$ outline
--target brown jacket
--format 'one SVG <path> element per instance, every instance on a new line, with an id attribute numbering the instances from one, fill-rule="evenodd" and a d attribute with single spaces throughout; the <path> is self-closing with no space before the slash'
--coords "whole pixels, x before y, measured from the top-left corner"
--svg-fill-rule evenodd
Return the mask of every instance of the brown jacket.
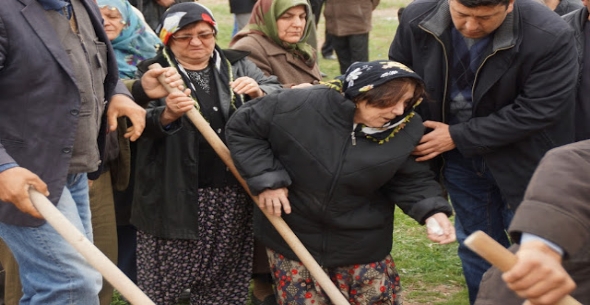
<path id="1" fill-rule="evenodd" d="M 250 34 L 238 40 L 232 47 L 234 49 L 246 51 L 251 53 L 248 57 L 253 63 L 267 75 L 276 75 L 285 88 L 302 83 L 312 83 L 321 80 L 319 68 L 316 61 L 313 67 L 307 66 L 303 60 L 291 54 L 286 50 L 275 43 L 266 37 L 258 34 Z"/>
<path id="2" fill-rule="evenodd" d="M 531 233 L 559 245 L 564 251 L 564 267 L 577 284 L 577 289 L 571 295 L 583 304 L 590 304 L 590 139 L 557 148 L 548 152 L 541 162 L 529 184 L 524 200 L 518 208 L 509 230 L 514 240 L 519 240 L 522 232 Z M 484 276 L 481 283 L 476 305 L 521 305 L 524 300 L 516 296 L 504 283 L 501 278 L 501 272 L 495 268 L 491 268 Z M 511 250 L 516 251 L 518 246 L 513 246 Z"/>
<path id="3" fill-rule="evenodd" d="M 369 33 L 372 28 L 372 11 L 376 8 L 380 1 L 381 0 L 326 0 L 324 10 L 324 15 L 326 22 L 326 29 L 328 33 L 337 36 L 345 36 Z"/>

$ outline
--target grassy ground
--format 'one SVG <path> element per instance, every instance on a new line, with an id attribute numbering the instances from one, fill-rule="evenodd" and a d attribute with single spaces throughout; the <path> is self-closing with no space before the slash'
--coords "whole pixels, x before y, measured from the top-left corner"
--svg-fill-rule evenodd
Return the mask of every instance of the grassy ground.
<path id="1" fill-rule="evenodd" d="M 443 246 L 431 243 L 426 237 L 425 228 L 403 214 L 398 209 L 396 213 L 394 243 L 392 254 L 400 273 L 403 289 L 404 305 L 461 305 L 468 304 L 467 292 L 461 270 L 460 262 L 457 256 L 457 244 Z M 388 50 L 398 24 L 397 15 L 397 9 L 407 4 L 411 0 L 382 0 L 373 14 L 373 30 L 370 35 L 370 60 L 387 59 Z M 200 0 L 200 2 L 212 10 L 219 26 L 218 44 L 223 48 L 227 47 L 233 27 L 233 18 L 229 11 L 228 1 L 210 0 Z M 327 74 L 329 79 L 340 74 L 337 61 L 331 60 L 325 60 L 320 57 L 319 63 L 322 71 Z M 324 24 L 323 20 L 319 23 L 318 34 L 320 47 L 323 40 Z M 116 295 L 111 305 L 127 305 Z"/>

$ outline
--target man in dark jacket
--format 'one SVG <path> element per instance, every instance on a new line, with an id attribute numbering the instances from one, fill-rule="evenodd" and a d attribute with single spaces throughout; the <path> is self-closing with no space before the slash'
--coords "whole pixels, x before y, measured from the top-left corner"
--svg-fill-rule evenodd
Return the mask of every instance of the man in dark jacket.
<path id="1" fill-rule="evenodd" d="M 517 211 L 510 227 L 510 233 L 516 241 L 520 241 L 520 248 L 516 245 L 511 248 L 518 257 L 518 262 L 511 270 L 505 273 L 503 277 L 514 292 L 502 281 L 502 274 L 498 269 L 492 268 L 484 275 L 476 305 L 521 305 L 526 297 L 536 305 L 556 304 L 558 300 L 569 293 L 582 304 L 590 304 L 590 139 L 551 150 L 542 160 L 529 185 L 523 202 Z"/>
<path id="2" fill-rule="evenodd" d="M 444 162 L 441 174 L 457 215 L 455 224 L 460 245 L 459 252 L 469 291 L 471 304 L 475 300 L 482 275 L 490 265 L 463 245 L 464 238 L 477 230 L 482 230 L 507 247 L 510 243 L 505 232 L 515 209 L 521 201 L 528 182 L 540 159 L 549 149 L 571 142 L 574 134 L 573 128 L 574 88 L 578 68 L 572 31 L 557 15 L 532 0 L 416 0 L 406 8 L 389 52 L 389 57 L 408 65 L 424 78 L 430 99 L 419 111 L 425 119 L 424 125 L 433 130 L 424 136 L 414 152 L 420 161 L 426 161 L 442 155 Z"/>
<path id="3" fill-rule="evenodd" d="M 31 203 L 28 191 L 31 186 L 43 194 L 81 231 L 92 241 L 87 173 L 95 172 L 100 168 L 106 130 L 117 128 L 116 117 L 125 115 L 131 119 L 133 126 L 126 135 L 134 140 L 139 137 L 145 124 L 145 110 L 134 103 L 124 85 L 119 81 L 115 56 L 103 27 L 100 12 L 93 0 L 22 0 L 3 2 L 0 12 L 0 123 L 0 236 L 11 249 L 19 265 L 24 295 L 20 302 L 28 304 L 98 304 L 98 293 L 101 287 L 101 275 L 45 221 Z"/>

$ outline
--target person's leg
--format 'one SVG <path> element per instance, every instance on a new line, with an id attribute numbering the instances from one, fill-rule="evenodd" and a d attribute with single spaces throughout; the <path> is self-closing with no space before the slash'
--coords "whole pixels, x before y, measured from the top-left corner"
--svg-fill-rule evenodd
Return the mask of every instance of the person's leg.
<path id="1" fill-rule="evenodd" d="M 234 14 L 234 24 L 232 32 L 232 37 L 233 37 L 238 33 L 239 29 L 237 18 L 236 14 Z"/>
<path id="2" fill-rule="evenodd" d="M 389 255 L 384 259 L 377 262 L 366 264 L 360 264 L 333 268 L 329 270 L 330 277 L 340 289 L 343 293 L 351 302 L 351 304 L 392 305 L 397 305 L 401 303 L 401 289 L 399 273 L 397 272 L 393 258 Z"/>
<path id="3" fill-rule="evenodd" d="M 4 241 L 0 238 L 0 261 L 4 269 L 5 282 L 4 285 L 4 305 L 18 305 L 19 301 L 22 296 L 22 286 L 20 280 L 20 275 L 18 269 L 18 265 L 12 253 Z"/>
<path id="4" fill-rule="evenodd" d="M 334 53 L 334 49 L 332 43 L 332 35 L 325 31 L 325 39 L 321 47 L 321 53 L 324 59 L 336 59 L 333 54 Z"/>
<path id="5" fill-rule="evenodd" d="M 465 277 L 469 292 L 470 304 L 474 303 L 483 273 L 491 266 L 486 261 L 470 250 L 464 245 L 464 241 L 469 235 L 478 230 L 485 232 L 505 247 L 510 245 L 506 230 L 511 218 L 512 213 L 506 210 L 506 205 L 499 189 L 481 157 L 471 158 L 465 158 L 456 150 L 444 153 L 445 165 L 443 174 L 446 187 L 456 214 L 455 225 L 459 247 L 458 254 L 461 260 Z"/>
<path id="6" fill-rule="evenodd" d="M 339 64 L 341 75 L 345 74 L 347 68 L 350 66 L 352 57 L 348 39 L 350 36 L 336 36 L 332 35 L 332 45 L 337 56 Z"/>
<path id="7" fill-rule="evenodd" d="M 200 234 L 199 244 L 200 268 L 195 268 L 195 276 L 199 279 L 191 289 L 191 305 L 223 304 L 232 305 L 240 305 L 245 304 L 247 300 L 252 269 L 253 245 L 252 216 L 253 204 L 241 187 L 236 185 L 232 187 L 199 189 L 199 205 L 200 209 L 199 220 L 199 232 L 208 232 Z"/>
<path id="8" fill-rule="evenodd" d="M 101 175 L 92 184 L 89 191 L 90 204 L 94 243 L 97 248 L 104 254 L 115 264 L 117 263 L 117 237 L 114 204 L 112 184 L 110 170 Z M 103 279 L 103 287 L 99 295 L 100 305 L 108 305 L 111 303 L 114 289 L 112 285 Z"/>
<path id="9" fill-rule="evenodd" d="M 243 29 L 248 25 L 251 15 L 250 13 L 245 13 L 241 14 L 235 14 L 235 18 L 237 25 L 237 31 L 239 31 Z"/>
<path id="10" fill-rule="evenodd" d="M 137 232 L 137 280 L 139 288 L 144 291 L 149 298 L 157 304 L 162 305 L 175 305 L 180 295 L 185 289 L 189 288 L 194 280 L 195 275 L 194 273 L 197 268 L 201 267 L 199 251 L 195 248 L 196 240 L 162 239 L 139 230 Z"/>
<path id="11" fill-rule="evenodd" d="M 266 247 L 256 239 L 254 241 L 253 274 L 252 277 L 253 286 L 252 284 L 252 294 L 256 301 L 265 302 L 268 297 L 271 304 L 274 299 L 274 291 L 272 285 L 273 282 L 270 273 L 270 269 L 266 252 Z M 274 303 L 276 304 L 276 299 Z"/>
<path id="12" fill-rule="evenodd" d="M 349 36 L 349 45 L 351 57 L 350 60 L 350 64 L 357 62 L 365 62 L 369 61 L 369 32 L 364 34 L 360 34 L 354 35 Z"/>
<path id="13" fill-rule="evenodd" d="M 311 8 L 312 13 L 314 16 L 314 21 L 316 25 L 319 23 L 319 19 L 320 19 L 323 2 L 322 0 L 311 0 L 309 1 Z"/>
<path id="14" fill-rule="evenodd" d="M 14 226 L 0 223 L 0 235 L 12 251 L 19 265 L 24 294 L 20 304 L 41 304 L 46 305 L 57 304 L 98 304 L 98 293 L 101 288 L 102 278 L 99 272 L 89 265 L 83 257 L 70 245 L 47 223 L 37 227 L 26 227 Z M 92 239 L 92 235 L 88 194 L 88 182 L 85 174 L 68 175 L 67 185 L 57 205 L 58 210 L 79 230 L 86 233 L 86 236 Z"/>
<path id="15" fill-rule="evenodd" d="M 275 293 L 278 304 L 322 305 L 331 304 L 327 295 L 319 287 L 307 269 L 302 263 L 288 259 L 279 253 L 267 248 L 267 253 L 272 276 L 275 284 Z"/>
<path id="16" fill-rule="evenodd" d="M 323 268 L 329 277 L 351 304 L 376 305 L 396 305 L 401 304 L 401 293 L 400 278 L 392 258 L 389 254 L 384 260 L 372 263 L 351 265 L 334 268 Z M 301 262 L 291 260 L 270 249 L 267 249 L 270 264 L 278 298 L 281 304 L 322 305 L 332 304 L 328 297 Z"/>
<path id="17" fill-rule="evenodd" d="M 135 283 L 137 283 L 137 263 L 136 252 L 137 240 L 136 242 L 137 230 L 133 225 L 129 224 L 127 225 L 123 225 L 117 226 L 118 254 L 118 258 L 117 260 L 119 269 L 128 277 Z"/>

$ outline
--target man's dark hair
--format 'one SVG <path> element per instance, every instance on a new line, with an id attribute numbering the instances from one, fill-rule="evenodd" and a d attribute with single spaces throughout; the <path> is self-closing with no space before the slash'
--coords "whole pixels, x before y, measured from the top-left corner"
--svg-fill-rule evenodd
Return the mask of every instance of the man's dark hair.
<path id="1" fill-rule="evenodd" d="M 485 6 L 492 6 L 503 5 L 507 7 L 510 3 L 510 0 L 454 0 L 457 1 L 464 6 L 470 8 Z"/>

